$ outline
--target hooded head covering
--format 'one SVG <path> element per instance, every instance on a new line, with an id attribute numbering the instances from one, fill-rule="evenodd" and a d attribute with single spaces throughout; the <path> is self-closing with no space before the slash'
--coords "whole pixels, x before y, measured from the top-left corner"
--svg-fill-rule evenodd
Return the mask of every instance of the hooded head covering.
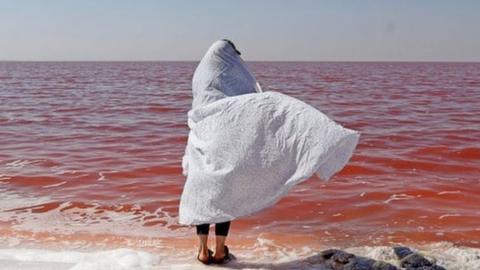
<path id="1" fill-rule="evenodd" d="M 258 87 L 255 77 L 240 56 L 240 53 L 232 42 L 224 39 L 214 42 L 202 59 L 195 71 L 192 84 L 193 97 L 192 108 L 195 108 L 207 105 L 215 101 L 229 96 L 233 96 L 262 91 Z"/>

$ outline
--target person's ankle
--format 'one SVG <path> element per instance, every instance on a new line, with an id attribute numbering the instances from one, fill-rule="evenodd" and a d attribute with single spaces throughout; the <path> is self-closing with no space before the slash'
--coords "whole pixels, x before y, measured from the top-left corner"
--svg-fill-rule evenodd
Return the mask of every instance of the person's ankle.
<path id="1" fill-rule="evenodd" d="M 201 246 L 199 250 L 200 253 L 204 254 L 208 254 L 208 247 L 206 246 Z"/>

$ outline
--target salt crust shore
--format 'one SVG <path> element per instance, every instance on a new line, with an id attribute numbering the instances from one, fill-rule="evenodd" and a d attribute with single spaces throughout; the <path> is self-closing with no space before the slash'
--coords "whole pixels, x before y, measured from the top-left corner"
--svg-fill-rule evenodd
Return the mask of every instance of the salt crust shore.
<path id="1" fill-rule="evenodd" d="M 58 250 L 11 248 L 0 248 L 0 269 L 5 270 L 55 269 L 64 270 L 99 270 L 114 269 L 118 270 L 143 269 L 210 269 L 196 261 L 192 250 L 179 250 L 173 254 L 160 254 L 125 248 L 95 251 Z M 237 259 L 228 264 L 225 268 L 243 269 L 328 269 L 319 259 L 321 250 L 316 251 L 306 247 L 301 249 L 287 251 L 283 250 L 267 249 L 256 247 L 252 249 L 237 249 L 232 245 L 233 251 Z M 440 242 L 432 244 L 411 248 L 423 254 L 427 258 L 435 261 L 438 265 L 450 270 L 473 270 L 480 269 L 480 248 L 459 247 L 447 242 Z M 399 267 L 398 262 L 391 246 L 365 246 L 348 248 L 344 250 L 356 255 L 386 262 Z M 224 268 L 218 266 L 214 268 Z"/>

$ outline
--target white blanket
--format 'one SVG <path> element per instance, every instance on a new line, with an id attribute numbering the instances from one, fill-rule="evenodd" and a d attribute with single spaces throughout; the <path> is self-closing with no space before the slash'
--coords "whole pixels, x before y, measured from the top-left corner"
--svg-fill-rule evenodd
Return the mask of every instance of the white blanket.
<path id="1" fill-rule="evenodd" d="M 185 225 L 223 222 L 254 213 L 273 205 L 287 193 L 291 187 L 307 179 L 315 173 L 323 180 L 327 180 L 346 165 L 358 143 L 359 132 L 341 127 L 315 108 L 299 100 L 277 92 L 259 92 L 255 78 L 237 53 L 231 43 L 224 41 L 217 41 L 209 49 L 197 68 L 193 80 L 193 101 L 192 108 L 188 113 L 188 124 L 190 131 L 183 161 L 183 172 L 187 178 L 181 198 L 179 212 L 179 222 Z"/>

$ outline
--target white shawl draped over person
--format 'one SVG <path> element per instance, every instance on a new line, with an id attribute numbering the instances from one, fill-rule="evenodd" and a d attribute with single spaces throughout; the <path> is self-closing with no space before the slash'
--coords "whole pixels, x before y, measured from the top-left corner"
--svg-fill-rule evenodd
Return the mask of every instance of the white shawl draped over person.
<path id="1" fill-rule="evenodd" d="M 281 93 L 272 91 L 262 92 L 254 76 L 241 57 L 234 44 L 227 40 L 221 40 L 214 43 L 205 54 L 195 71 L 192 84 L 193 98 L 192 107 L 188 114 L 189 135 L 182 164 L 186 180 L 179 205 L 179 223 L 187 225 L 224 222 L 255 213 L 275 204 L 295 185 L 317 174 L 319 178 L 326 181 L 343 168 L 351 157 L 359 139 L 359 132 L 342 127 L 315 108 L 297 99 Z"/>

